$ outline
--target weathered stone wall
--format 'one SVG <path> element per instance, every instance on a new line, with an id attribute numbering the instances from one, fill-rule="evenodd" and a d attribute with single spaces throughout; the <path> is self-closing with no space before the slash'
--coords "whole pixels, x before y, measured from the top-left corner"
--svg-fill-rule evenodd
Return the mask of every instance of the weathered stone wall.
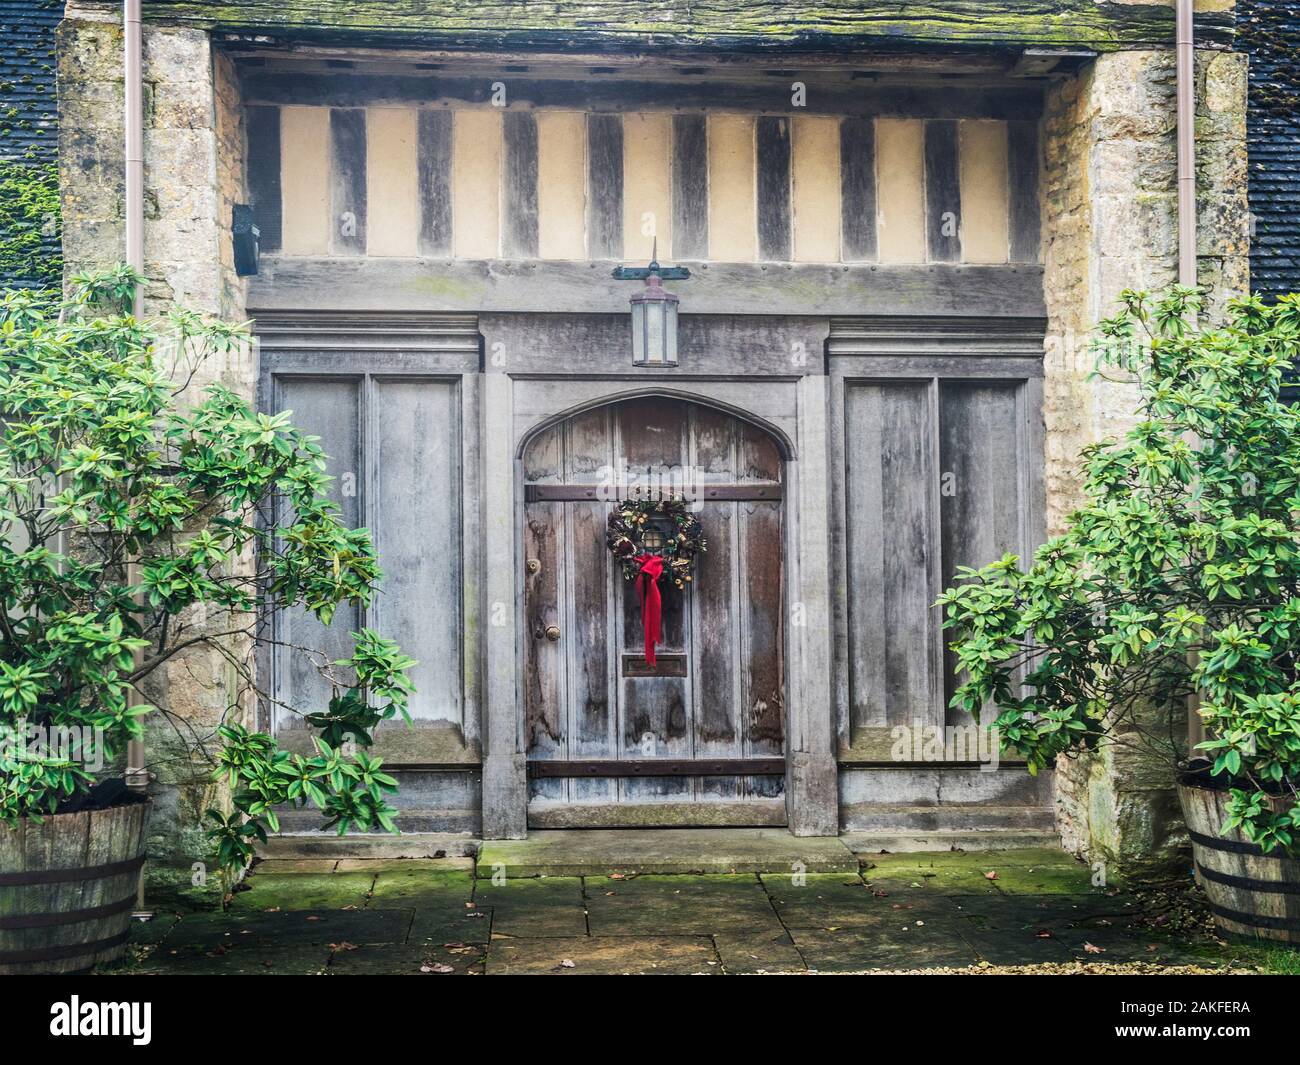
<path id="1" fill-rule="evenodd" d="M 147 25 L 143 41 L 144 111 L 145 313 L 154 315 L 177 305 L 229 320 L 243 319 L 242 281 L 235 277 L 229 231 L 231 205 L 242 197 L 243 137 L 237 91 L 229 61 L 213 54 L 207 32 Z M 60 152 L 66 270 L 71 274 L 124 259 L 123 36 L 120 21 L 104 5 L 71 3 L 59 30 Z M 206 856 L 200 821 L 205 808 L 221 798 L 207 766 L 186 753 L 195 743 L 204 741 L 223 717 L 247 715 L 252 699 L 227 657 L 204 649 L 175 657 L 149 678 L 145 697 L 173 715 L 170 720 L 154 715 L 146 740 L 155 809 L 149 831 L 151 856 L 185 866 Z M 217 380 L 252 399 L 256 377 L 254 360 L 248 350 L 208 361 L 191 378 L 191 396 L 206 384 Z M 229 616 L 211 617 L 191 611 L 178 622 L 222 632 L 238 627 Z M 234 657 L 247 655 L 246 642 L 228 646 Z M 187 363 L 185 353 L 161 353 Z"/>
<path id="2" fill-rule="evenodd" d="M 1158 290 L 1177 281 L 1177 214 L 1174 55 L 1168 51 L 1107 54 L 1049 92 L 1045 117 L 1043 183 L 1045 290 L 1049 319 L 1045 388 L 1046 472 L 1049 535 L 1061 532 L 1070 512 L 1081 503 L 1080 449 L 1088 443 L 1123 433 L 1134 422 L 1136 387 L 1114 374 L 1089 380 L 1095 363 L 1087 347 L 1088 330 L 1099 318 L 1114 313 L 1116 297 L 1126 288 Z M 1062 761 L 1056 774 L 1058 825 L 1067 848 L 1091 858 L 1128 867 L 1169 859 L 1180 842 L 1182 831 L 1168 763 L 1134 749 L 1125 742 L 1092 756 Z M 1197 56 L 1198 277 L 1209 288 L 1207 313 L 1212 318 L 1225 300 L 1248 289 L 1245 129 L 1245 56 L 1204 51 Z"/>

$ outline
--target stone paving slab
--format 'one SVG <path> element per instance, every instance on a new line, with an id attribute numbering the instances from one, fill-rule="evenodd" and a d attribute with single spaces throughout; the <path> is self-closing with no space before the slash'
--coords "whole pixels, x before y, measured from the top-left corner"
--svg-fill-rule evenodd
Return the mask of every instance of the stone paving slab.
<path id="1" fill-rule="evenodd" d="M 494 936 L 489 951 L 486 971 L 488 975 L 614 975 L 621 974 L 666 975 L 722 974 L 722 966 L 712 940 L 707 936 L 603 937 L 578 937 L 539 939 L 509 938 L 498 939 Z"/>
<path id="2" fill-rule="evenodd" d="M 163 948 L 196 947 L 207 949 L 234 944 L 267 946 L 286 945 L 298 946 L 347 942 L 358 944 L 404 943 L 407 939 L 414 914 L 412 910 L 374 910 L 334 911 L 322 910 L 212 914 L 199 914 L 182 919 L 162 943 Z"/>
<path id="3" fill-rule="evenodd" d="M 161 912 L 149 924 L 132 923 L 132 954 L 112 971 L 175 974 L 461 975 L 487 973 L 725 973 L 931 971 L 970 972 L 1038 965 L 1055 972 L 1111 971 L 1126 964 L 1145 970 L 1223 963 L 1229 956 L 1205 937 L 1163 935 L 1141 925 L 1134 895 L 1092 887 L 1089 868 L 1057 851 L 872 855 L 863 873 L 776 870 L 759 873 L 550 876 L 478 878 L 465 860 L 335 860 L 330 873 L 298 860 L 258 864 L 229 912 Z"/>
<path id="4" fill-rule="evenodd" d="M 705 877 L 669 876 L 645 876 L 628 879 L 587 878 L 585 882 L 589 929 L 592 935 L 653 935 L 669 928 L 676 934 L 708 935 L 723 931 L 782 932 L 782 925 L 763 886 L 755 874 Z"/>
<path id="5" fill-rule="evenodd" d="M 336 950 L 331 957 L 328 971 L 330 975 L 464 975 L 483 973 L 486 950 L 485 945 L 454 944 L 446 945 L 363 946 L 352 950 Z"/>
<path id="6" fill-rule="evenodd" d="M 612 873 L 635 874 L 714 874 L 803 871 L 857 873 L 858 859 L 846 845 L 834 837 L 795 837 L 784 829 L 661 829 L 631 830 L 535 831 L 525 840 L 485 841 L 477 858 L 478 877 L 491 877 L 495 871 L 511 878 L 543 876 L 603 876 Z"/>
<path id="7" fill-rule="evenodd" d="M 911 920 L 899 919 L 870 928 L 818 929 L 792 929 L 790 935 L 809 969 L 821 972 L 851 972 L 875 969 L 888 970 L 973 965 L 979 961 L 976 951 L 962 935 L 956 917 L 946 921 L 932 918 Z"/>
<path id="8" fill-rule="evenodd" d="M 794 973 L 804 971 L 805 967 L 802 956 L 796 947 L 790 933 L 783 928 L 760 932 L 726 931 L 715 934 L 713 939 L 725 972 L 729 974 Z"/>
<path id="9" fill-rule="evenodd" d="M 318 975 L 326 973 L 330 958 L 329 947 L 289 947 L 278 943 L 274 946 L 240 947 L 204 951 L 178 948 L 157 950 L 137 971 L 146 974 L 169 975 Z"/>
<path id="10" fill-rule="evenodd" d="M 954 912 L 947 900 L 915 891 L 896 897 L 886 892 L 873 891 L 862 879 L 841 874 L 809 875 L 803 880 L 769 874 L 762 877 L 763 885 L 772 899 L 775 911 L 785 926 L 791 928 L 868 927 L 877 925 L 903 906 L 923 908 L 924 912 L 950 915 Z"/>
<path id="11" fill-rule="evenodd" d="M 586 903 L 581 879 L 574 877 L 547 877 L 520 880 L 508 879 L 498 885 L 482 880 L 477 881 L 473 900 L 476 907 L 490 909 L 492 936 L 563 937 L 580 936 L 588 934 Z"/>
<path id="12" fill-rule="evenodd" d="M 278 873 L 255 870 L 241 885 L 244 889 L 234 893 L 229 906 L 235 910 L 300 910 L 317 908 L 340 909 L 349 906 L 362 907 L 366 905 L 375 877 L 372 873 Z"/>

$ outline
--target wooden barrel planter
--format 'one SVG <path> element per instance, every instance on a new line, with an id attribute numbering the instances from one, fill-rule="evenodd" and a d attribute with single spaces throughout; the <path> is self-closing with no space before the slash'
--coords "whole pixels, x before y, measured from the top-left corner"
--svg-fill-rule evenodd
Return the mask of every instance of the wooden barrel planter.
<path id="1" fill-rule="evenodd" d="M 0 975 L 73 973 L 91 970 L 94 965 L 115 960 L 125 954 L 131 913 L 135 905 L 139 872 L 144 862 L 145 829 L 150 803 L 135 802 L 108 808 L 45 816 L 40 823 L 23 819 L 14 830 L 0 824 Z"/>
<path id="2" fill-rule="evenodd" d="M 1300 944 L 1300 860 L 1285 857 L 1278 851 L 1266 853 L 1235 829 L 1221 835 L 1220 828 L 1226 817 L 1227 792 L 1186 779 L 1178 785 L 1179 798 L 1193 848 L 1197 880 L 1206 893 L 1220 930 L 1234 936 Z M 1280 799 L 1276 801 L 1278 812 L 1291 807 Z"/>

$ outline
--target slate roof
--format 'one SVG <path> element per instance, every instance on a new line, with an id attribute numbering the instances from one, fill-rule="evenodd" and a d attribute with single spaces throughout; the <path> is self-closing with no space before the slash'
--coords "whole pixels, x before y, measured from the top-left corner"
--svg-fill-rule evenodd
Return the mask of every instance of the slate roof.
<path id="1" fill-rule="evenodd" d="M 1249 202 L 1256 223 L 1251 256 L 1252 289 L 1270 296 L 1300 290 L 1300 2 L 1296 0 L 1237 0 L 1238 47 L 1249 53 L 1249 104 L 1247 121 L 1249 161 Z"/>

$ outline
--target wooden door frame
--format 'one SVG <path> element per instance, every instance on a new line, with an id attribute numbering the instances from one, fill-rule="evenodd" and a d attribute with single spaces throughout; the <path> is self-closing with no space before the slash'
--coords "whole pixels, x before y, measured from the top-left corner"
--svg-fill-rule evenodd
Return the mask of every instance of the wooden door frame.
<path id="1" fill-rule="evenodd" d="M 489 366 L 483 381 L 482 425 L 484 564 L 486 661 L 483 784 L 483 833 L 485 838 L 524 838 L 527 830 L 527 764 L 522 693 L 525 633 L 521 541 L 524 511 L 523 448 L 537 433 L 586 409 L 649 395 L 706 405 L 755 424 L 777 440 L 785 461 L 786 662 L 786 800 L 789 831 L 801 837 L 838 834 L 838 796 L 831 713 L 830 485 L 827 446 L 828 378 L 819 374 L 767 381 L 765 388 L 780 391 L 792 414 L 781 425 L 752 409 L 753 378 L 709 379 L 675 376 L 652 380 L 642 375 L 623 379 L 572 377 L 572 405 L 516 425 L 515 400 L 536 381 L 555 380 L 544 375 L 492 372 Z"/>

